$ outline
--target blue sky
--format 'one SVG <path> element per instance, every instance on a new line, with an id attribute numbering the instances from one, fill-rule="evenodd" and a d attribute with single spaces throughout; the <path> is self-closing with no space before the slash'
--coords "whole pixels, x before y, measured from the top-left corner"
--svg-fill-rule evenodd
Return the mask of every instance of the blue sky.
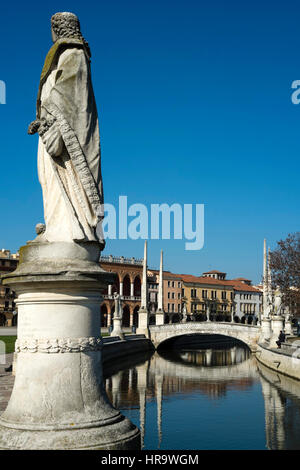
<path id="1" fill-rule="evenodd" d="M 0 246 L 16 250 L 35 236 L 34 225 L 43 220 L 41 191 L 37 176 L 37 136 L 27 136 L 27 126 L 35 118 L 35 103 L 41 69 L 46 54 L 51 45 L 50 16 L 57 11 L 72 11 L 79 16 L 83 34 L 91 45 L 93 83 L 99 111 L 105 200 L 116 205 L 119 195 L 127 195 L 129 204 L 136 203 L 201 203 L 205 204 L 205 245 L 201 251 L 185 251 L 183 241 L 149 241 L 149 265 L 158 267 L 160 247 L 165 251 L 165 268 L 177 272 L 199 274 L 209 269 L 219 269 L 227 272 L 229 277 L 243 276 L 259 282 L 261 275 L 263 237 L 273 247 L 278 240 L 299 229 L 300 107 L 291 103 L 291 83 L 300 78 L 300 61 L 299 2 L 239 1 L 162 0 L 52 1 L 45 4 L 40 2 L 8 2 L 1 6 L 1 56 L 0 79 L 5 81 L 7 88 L 7 105 L 0 105 L 1 137 L 0 143 L 1 175 L 0 205 L 1 209 Z M 106 254 L 141 257 L 144 241 L 116 240 L 107 242 Z"/>

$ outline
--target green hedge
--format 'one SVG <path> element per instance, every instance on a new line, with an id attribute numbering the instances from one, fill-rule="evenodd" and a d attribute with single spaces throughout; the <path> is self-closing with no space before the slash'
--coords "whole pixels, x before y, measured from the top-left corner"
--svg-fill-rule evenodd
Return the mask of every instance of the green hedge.
<path id="1" fill-rule="evenodd" d="M 15 348 L 15 342 L 17 338 L 17 336 L 0 336 L 0 341 L 2 341 L 5 343 L 6 347 L 6 354 L 11 353 L 13 353 Z"/>

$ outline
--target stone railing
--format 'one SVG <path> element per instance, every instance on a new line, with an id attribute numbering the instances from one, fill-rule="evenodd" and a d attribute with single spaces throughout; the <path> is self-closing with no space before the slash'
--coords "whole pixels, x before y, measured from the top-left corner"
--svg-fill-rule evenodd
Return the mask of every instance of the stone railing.
<path id="1" fill-rule="evenodd" d="M 101 256 L 99 261 L 102 262 L 106 262 L 120 264 L 129 264 L 142 266 L 143 264 L 143 259 L 135 259 L 134 257 L 130 258 L 126 258 L 122 256 L 120 257 L 116 257 L 111 255 L 107 255 L 105 256 Z"/>
<path id="2" fill-rule="evenodd" d="M 121 300 L 137 301 L 141 301 L 141 297 L 139 296 L 123 296 L 125 295 L 121 296 Z M 106 300 L 114 300 L 114 296 L 113 295 L 105 294 L 104 293 L 103 298 Z"/>

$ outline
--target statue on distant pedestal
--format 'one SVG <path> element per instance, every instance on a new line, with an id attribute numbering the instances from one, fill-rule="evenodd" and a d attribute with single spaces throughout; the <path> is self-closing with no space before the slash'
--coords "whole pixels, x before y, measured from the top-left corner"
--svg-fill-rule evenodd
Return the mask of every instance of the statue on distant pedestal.
<path id="1" fill-rule="evenodd" d="M 274 299 L 274 314 L 279 316 L 281 314 L 282 302 L 282 294 L 280 290 L 278 289 L 275 294 Z"/>
<path id="2" fill-rule="evenodd" d="M 115 305 L 115 309 L 113 317 L 113 329 L 111 332 L 111 336 L 117 336 L 121 338 L 119 339 L 125 339 L 125 337 L 122 328 L 123 310 L 121 300 L 121 296 L 116 291 L 114 294 Z"/>
<path id="3" fill-rule="evenodd" d="M 270 319 L 273 312 L 273 305 L 272 300 L 268 297 L 265 308 L 264 315 L 265 318 Z"/>
<path id="4" fill-rule="evenodd" d="M 183 305 L 182 318 L 182 322 L 185 323 L 187 322 L 187 310 L 186 303 L 185 301 Z"/>
<path id="5" fill-rule="evenodd" d="M 102 217 L 103 194 L 100 159 L 100 141 L 98 117 L 91 79 L 90 60 L 91 54 L 88 44 L 81 34 L 79 20 L 73 13 L 66 12 L 53 15 L 51 19 L 53 45 L 47 55 L 41 76 L 37 102 L 37 119 L 31 123 L 28 130 L 29 134 L 39 133 L 38 172 L 43 194 L 45 226 L 38 224 L 37 228 L 38 238 L 34 241 L 49 242 L 75 242 L 98 241 L 104 246 L 101 224 L 97 227 Z"/>
<path id="6" fill-rule="evenodd" d="M 121 302 L 121 296 L 116 291 L 114 294 L 115 303 L 115 307 L 114 318 L 115 320 L 116 318 L 122 320 L 123 316 L 123 310 Z"/>

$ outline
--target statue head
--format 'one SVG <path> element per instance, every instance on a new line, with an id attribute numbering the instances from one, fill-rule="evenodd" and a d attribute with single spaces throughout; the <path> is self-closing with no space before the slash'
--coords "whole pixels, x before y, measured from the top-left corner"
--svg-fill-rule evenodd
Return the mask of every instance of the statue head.
<path id="1" fill-rule="evenodd" d="M 70 37 L 75 38 L 80 38 L 82 37 L 80 29 L 80 25 L 78 17 L 74 14 L 69 12 L 58 12 L 52 16 L 51 21 L 52 36 L 53 42 L 60 38 L 66 38 Z"/>
<path id="2" fill-rule="evenodd" d="M 69 38 L 82 40 L 86 47 L 90 56 L 90 52 L 88 44 L 83 37 L 81 33 L 80 27 L 80 23 L 78 17 L 74 13 L 68 12 L 59 12 L 54 14 L 51 18 L 51 29 L 52 39 L 54 43 L 58 39 L 65 38 Z"/>

